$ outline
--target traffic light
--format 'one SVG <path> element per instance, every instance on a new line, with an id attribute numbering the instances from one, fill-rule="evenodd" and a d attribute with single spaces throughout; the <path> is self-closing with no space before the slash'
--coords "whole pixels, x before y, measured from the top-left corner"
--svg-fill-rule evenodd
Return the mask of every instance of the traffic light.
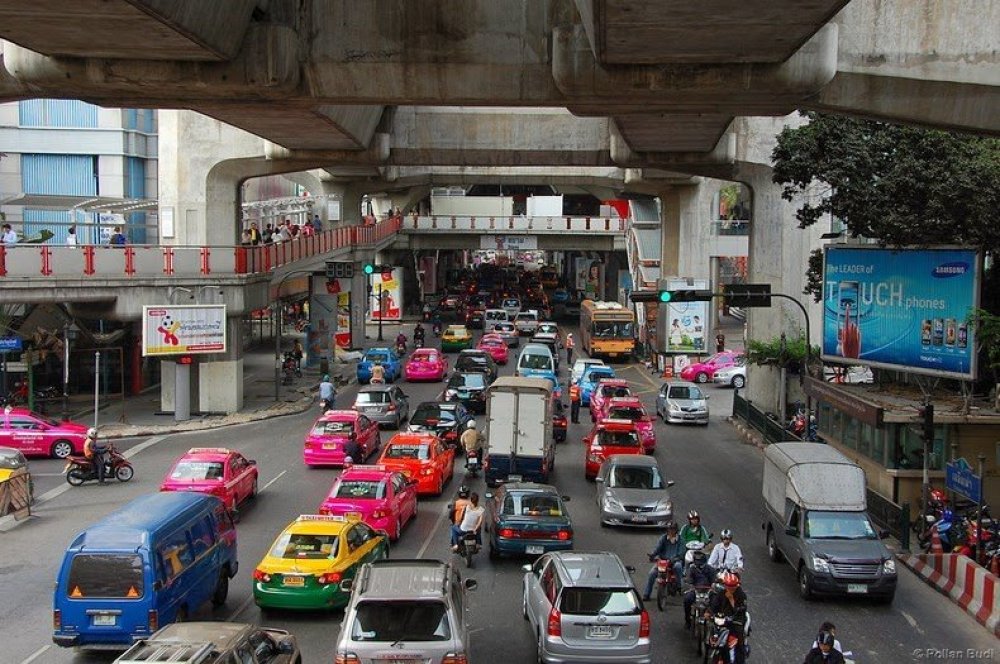
<path id="1" fill-rule="evenodd" d="M 771 307 L 771 284 L 728 284 L 723 286 L 724 304 L 729 307 L 747 308 L 754 307 Z"/>
<path id="2" fill-rule="evenodd" d="M 934 407 L 932 403 L 928 402 L 918 408 L 918 413 L 922 420 L 923 439 L 927 444 L 932 445 L 935 438 L 934 421 Z"/>
<path id="3" fill-rule="evenodd" d="M 658 302 L 664 303 L 711 301 L 715 294 L 710 290 L 691 289 L 679 290 L 658 289 Z"/>
<path id="4" fill-rule="evenodd" d="M 363 271 L 365 275 L 373 275 L 376 271 L 376 266 L 371 263 L 365 263 L 363 266 Z"/>
<path id="5" fill-rule="evenodd" d="M 387 265 L 382 265 L 371 263 L 364 263 L 362 269 L 363 273 L 367 276 L 370 276 L 376 273 L 391 274 L 395 266 Z"/>

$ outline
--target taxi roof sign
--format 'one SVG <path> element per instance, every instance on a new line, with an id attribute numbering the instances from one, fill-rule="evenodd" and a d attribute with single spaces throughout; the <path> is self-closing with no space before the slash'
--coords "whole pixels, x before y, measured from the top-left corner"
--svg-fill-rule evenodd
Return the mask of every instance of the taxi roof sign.
<path id="1" fill-rule="evenodd" d="M 228 448 L 218 447 L 195 447 L 189 449 L 188 452 L 190 454 L 205 453 L 212 454 L 228 454 L 232 451 Z"/>
<path id="2" fill-rule="evenodd" d="M 361 519 L 360 514 L 353 516 L 357 513 L 350 513 L 347 515 L 311 514 L 305 515 L 301 515 L 296 518 L 296 522 L 313 521 L 338 522 L 342 523 L 358 521 Z"/>
<path id="3" fill-rule="evenodd" d="M 372 471 L 383 472 L 390 472 L 390 469 L 386 465 L 382 464 L 355 464 L 350 467 L 350 470 Z"/>
<path id="4" fill-rule="evenodd" d="M 611 431 L 633 431 L 635 427 L 633 420 L 618 419 L 604 419 L 598 423 L 598 428 L 601 429 Z"/>

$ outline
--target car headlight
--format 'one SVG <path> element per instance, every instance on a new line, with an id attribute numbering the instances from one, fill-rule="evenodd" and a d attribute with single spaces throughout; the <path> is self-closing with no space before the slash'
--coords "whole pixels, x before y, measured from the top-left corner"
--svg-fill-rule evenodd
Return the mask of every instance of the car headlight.
<path id="1" fill-rule="evenodd" d="M 883 574 L 896 574 L 896 564 L 894 559 L 891 558 L 884 561 L 883 566 Z"/>
<path id="2" fill-rule="evenodd" d="M 603 503 L 605 509 L 610 510 L 622 510 L 623 508 L 621 502 L 615 498 L 611 496 L 605 496 Z"/>
<path id="3" fill-rule="evenodd" d="M 657 502 L 657 511 L 663 511 L 672 513 L 672 501 L 669 499 L 663 499 Z"/>
<path id="4" fill-rule="evenodd" d="M 677 403 L 673 402 L 669 402 L 668 407 L 670 411 L 676 411 L 680 412 L 681 408 Z"/>
<path id="5" fill-rule="evenodd" d="M 814 555 L 812 558 L 812 562 L 814 570 L 818 572 L 830 572 L 829 562 L 825 559 L 818 557 Z"/>

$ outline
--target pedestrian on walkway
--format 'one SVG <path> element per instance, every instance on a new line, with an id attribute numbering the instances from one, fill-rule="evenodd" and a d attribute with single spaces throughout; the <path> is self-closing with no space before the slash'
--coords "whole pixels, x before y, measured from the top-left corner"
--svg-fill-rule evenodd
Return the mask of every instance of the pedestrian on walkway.
<path id="1" fill-rule="evenodd" d="M 575 342 L 572 333 L 568 333 L 565 342 L 566 353 L 566 357 L 567 365 L 572 365 L 573 359 L 573 355 L 575 347 Z"/>
<path id="2" fill-rule="evenodd" d="M 7 246 L 15 246 L 18 242 L 18 236 L 12 229 L 11 224 L 3 224 L 0 228 L 0 244 Z"/>
<path id="3" fill-rule="evenodd" d="M 66 238 L 65 243 L 68 246 L 76 246 L 78 245 L 75 226 L 70 226 L 68 229 Z"/>
<path id="4" fill-rule="evenodd" d="M 114 246 L 125 246 L 127 243 L 127 239 L 120 226 L 115 226 L 109 240 L 109 245 Z"/>
<path id="5" fill-rule="evenodd" d="M 571 404 L 571 423 L 579 423 L 579 416 L 581 400 L 580 386 L 572 383 L 569 389 Z"/>
<path id="6" fill-rule="evenodd" d="M 716 352 L 722 353 L 725 349 L 725 335 L 720 332 L 716 336 L 715 340 L 716 342 Z"/>
<path id="7" fill-rule="evenodd" d="M 260 232 L 258 226 L 256 222 L 251 222 L 250 228 L 248 230 L 249 236 L 249 240 L 250 244 L 255 245 L 259 245 L 261 242 L 261 237 Z"/>

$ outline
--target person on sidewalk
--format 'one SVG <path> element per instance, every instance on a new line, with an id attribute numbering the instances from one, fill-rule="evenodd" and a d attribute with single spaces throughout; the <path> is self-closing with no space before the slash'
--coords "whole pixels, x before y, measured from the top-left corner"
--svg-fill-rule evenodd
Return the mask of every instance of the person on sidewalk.
<path id="1" fill-rule="evenodd" d="M 573 360 L 573 355 L 575 347 L 575 342 L 572 333 L 568 333 L 565 340 L 566 356 L 567 365 L 571 367 Z"/>
<path id="2" fill-rule="evenodd" d="M 716 342 L 716 352 L 724 352 L 725 348 L 725 335 L 720 332 L 716 336 L 715 340 Z"/>
<path id="3" fill-rule="evenodd" d="M 322 377 L 322 381 L 319 385 L 319 397 L 321 409 L 323 412 L 334 409 L 335 399 L 335 385 L 330 381 L 330 376 L 327 374 Z"/>
<path id="4" fill-rule="evenodd" d="M 571 403 L 571 423 L 579 423 L 579 416 L 581 401 L 580 386 L 574 383 L 570 385 L 569 391 Z"/>
<path id="5" fill-rule="evenodd" d="M 304 356 L 304 349 L 302 344 L 300 340 L 296 339 L 294 342 L 292 352 L 296 362 L 296 368 L 301 370 L 302 360 Z"/>

